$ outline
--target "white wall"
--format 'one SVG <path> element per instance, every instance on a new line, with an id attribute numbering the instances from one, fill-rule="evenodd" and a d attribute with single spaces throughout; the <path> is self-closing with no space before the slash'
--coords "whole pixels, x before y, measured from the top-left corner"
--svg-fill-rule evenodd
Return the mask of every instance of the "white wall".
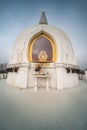
<path id="1" fill-rule="evenodd" d="M 28 72 L 28 68 L 21 68 L 17 71 L 19 72 L 12 72 L 8 73 L 7 79 L 7 83 L 12 86 L 22 88 L 27 88 L 28 87 L 27 84 Z"/>
<path id="2" fill-rule="evenodd" d="M 79 83 L 78 76 L 76 73 L 67 73 L 65 68 L 56 68 L 57 72 L 57 89 L 61 89 L 68 88 L 75 86 Z"/>

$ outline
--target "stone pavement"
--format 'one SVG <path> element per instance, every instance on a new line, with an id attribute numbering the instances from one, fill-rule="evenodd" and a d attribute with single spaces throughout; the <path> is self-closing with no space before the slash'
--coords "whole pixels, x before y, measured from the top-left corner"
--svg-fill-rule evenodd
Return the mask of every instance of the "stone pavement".
<path id="1" fill-rule="evenodd" d="M 0 81 L 0 130 L 87 130 L 87 83 L 83 81 L 80 81 L 80 84 L 77 86 L 73 88 L 61 90 L 61 91 L 52 90 L 48 91 L 44 90 L 40 90 L 36 92 L 32 90 L 28 89 L 25 90 L 8 86 L 5 79 L 1 80 Z"/>

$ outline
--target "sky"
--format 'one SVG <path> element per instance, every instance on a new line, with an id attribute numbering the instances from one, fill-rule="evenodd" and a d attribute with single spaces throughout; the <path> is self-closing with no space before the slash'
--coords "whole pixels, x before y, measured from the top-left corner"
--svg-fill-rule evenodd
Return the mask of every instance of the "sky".
<path id="1" fill-rule="evenodd" d="M 27 28 L 32 26 L 38 24 L 41 14 L 42 10 L 45 10 L 49 25 L 53 25 L 61 29 L 67 34 L 71 41 L 72 45 L 74 49 L 76 59 L 81 69 L 86 69 L 87 67 L 87 0 L 0 0 L 0 63 L 8 63 L 10 56 L 11 56 L 13 47 L 16 39 L 21 32 Z"/>

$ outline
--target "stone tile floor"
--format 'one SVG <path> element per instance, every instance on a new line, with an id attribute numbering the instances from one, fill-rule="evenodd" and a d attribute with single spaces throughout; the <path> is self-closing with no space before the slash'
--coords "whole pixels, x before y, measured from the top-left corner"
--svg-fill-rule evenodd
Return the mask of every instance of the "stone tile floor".
<path id="1" fill-rule="evenodd" d="M 61 91 L 52 90 L 48 91 L 44 90 L 40 90 L 36 92 L 32 90 L 28 89 L 24 90 L 25 89 L 14 88 L 7 85 L 5 79 L 1 80 L 0 81 L 0 130 L 87 130 L 87 82 L 82 81 L 81 80 L 79 85 L 73 88 L 61 90 Z"/>

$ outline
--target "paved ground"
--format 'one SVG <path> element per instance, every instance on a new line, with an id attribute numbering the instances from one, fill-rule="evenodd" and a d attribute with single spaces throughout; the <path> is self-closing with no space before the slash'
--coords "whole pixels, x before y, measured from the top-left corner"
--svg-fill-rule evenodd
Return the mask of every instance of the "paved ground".
<path id="1" fill-rule="evenodd" d="M 23 90 L 16 88 L 11 87 L 6 84 L 6 80 L 0 80 L 0 130 L 87 130 L 87 83 L 82 81 L 81 81 L 79 85 L 74 88 L 62 90 L 63 91 L 50 90 L 49 92 L 42 90 L 41 90 L 37 92 L 30 90 L 29 89 Z"/>

